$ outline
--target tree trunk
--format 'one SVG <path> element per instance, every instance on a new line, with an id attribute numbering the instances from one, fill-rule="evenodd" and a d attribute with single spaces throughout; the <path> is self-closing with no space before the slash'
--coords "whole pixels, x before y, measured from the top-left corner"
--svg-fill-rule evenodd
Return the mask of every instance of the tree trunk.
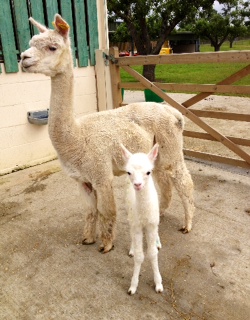
<path id="1" fill-rule="evenodd" d="M 156 65 L 144 65 L 143 68 L 143 76 L 150 81 L 153 82 L 155 81 L 155 69 Z"/>
<path id="2" fill-rule="evenodd" d="M 218 52 L 219 50 L 220 52 L 220 45 L 216 44 L 218 45 L 214 45 L 214 51 Z"/>

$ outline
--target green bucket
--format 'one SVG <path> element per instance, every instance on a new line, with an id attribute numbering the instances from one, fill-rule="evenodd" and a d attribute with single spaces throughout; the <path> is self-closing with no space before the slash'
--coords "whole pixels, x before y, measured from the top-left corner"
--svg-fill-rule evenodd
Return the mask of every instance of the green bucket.
<path id="1" fill-rule="evenodd" d="M 150 102 L 163 102 L 164 100 L 152 91 L 149 89 L 145 89 L 144 91 L 145 101 Z"/>

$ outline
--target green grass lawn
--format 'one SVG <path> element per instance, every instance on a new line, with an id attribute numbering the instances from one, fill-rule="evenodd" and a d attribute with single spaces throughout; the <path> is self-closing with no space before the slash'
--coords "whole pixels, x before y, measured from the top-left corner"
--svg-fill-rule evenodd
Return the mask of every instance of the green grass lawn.
<path id="1" fill-rule="evenodd" d="M 224 42 L 221 47 L 221 51 L 238 50 L 250 50 L 250 40 L 241 40 L 239 41 L 238 41 L 233 44 L 233 48 L 230 48 L 229 43 L 228 41 Z M 203 52 L 213 52 L 214 50 L 214 48 L 209 44 L 202 44 L 200 48 L 200 51 Z"/>
<path id="2" fill-rule="evenodd" d="M 155 73 L 156 75 L 156 81 L 170 83 L 185 83 L 208 84 L 213 84 L 218 82 L 222 80 L 236 72 L 248 64 L 246 63 L 223 63 L 219 64 L 215 63 L 203 64 L 188 64 L 166 65 L 157 65 Z M 221 48 L 221 51 L 236 50 L 250 50 L 250 40 L 244 40 L 236 43 L 231 50 L 229 47 L 229 43 L 226 42 Z M 121 68 L 121 78 L 123 82 L 136 82 L 136 80 L 131 76 L 123 70 Z M 234 84 L 243 85 L 250 85 L 250 75 L 249 75 Z M 215 50 L 210 45 L 201 45 L 201 52 L 211 52 Z M 142 74 L 142 66 L 135 66 L 134 69 Z"/>

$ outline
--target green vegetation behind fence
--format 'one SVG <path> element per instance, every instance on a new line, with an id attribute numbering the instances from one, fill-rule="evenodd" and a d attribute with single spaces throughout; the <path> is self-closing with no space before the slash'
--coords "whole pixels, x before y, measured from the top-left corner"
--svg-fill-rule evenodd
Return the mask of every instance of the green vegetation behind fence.
<path id="1" fill-rule="evenodd" d="M 156 65 L 156 81 L 170 83 L 185 83 L 208 84 L 214 84 L 222 80 L 236 72 L 248 64 L 242 63 L 225 63 L 215 64 L 211 63 L 207 64 L 190 64 L 164 65 Z M 240 41 L 233 45 L 232 49 L 229 48 L 229 43 L 226 42 L 221 48 L 221 51 L 236 50 L 250 50 L 250 40 L 243 40 L 245 41 Z M 122 82 L 136 82 L 136 80 L 131 76 L 123 70 L 121 68 L 121 76 Z M 239 81 L 233 84 L 238 85 L 250 85 L 250 74 Z M 206 44 L 200 46 L 201 52 L 212 52 L 215 50 L 210 45 Z M 135 66 L 134 69 L 142 74 L 143 66 Z"/>

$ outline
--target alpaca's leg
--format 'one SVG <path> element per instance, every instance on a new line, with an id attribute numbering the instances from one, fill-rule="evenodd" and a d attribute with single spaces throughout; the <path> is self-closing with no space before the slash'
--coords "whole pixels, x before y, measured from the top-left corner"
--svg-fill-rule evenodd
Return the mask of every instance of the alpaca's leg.
<path id="1" fill-rule="evenodd" d="M 106 253 L 110 251 L 113 247 L 113 245 L 116 221 L 116 211 L 113 191 L 112 186 L 112 181 L 106 181 L 106 184 L 102 186 L 98 186 L 97 190 L 97 206 L 99 217 L 99 224 L 101 236 L 102 243 L 99 249 L 101 252 Z"/>
<path id="2" fill-rule="evenodd" d="M 158 293 L 163 291 L 162 278 L 159 271 L 158 262 L 158 250 L 156 244 L 157 240 L 159 239 L 158 232 L 158 227 L 155 225 L 149 225 L 151 226 L 147 226 L 145 232 L 146 230 L 147 250 L 147 254 L 150 260 L 152 266 L 154 277 L 155 287 L 155 291 Z"/>
<path id="3" fill-rule="evenodd" d="M 185 213 L 185 222 L 183 226 L 180 230 L 184 233 L 188 233 L 192 228 L 192 221 L 195 208 L 194 206 L 193 191 L 193 182 L 190 174 L 184 162 L 183 160 L 183 162 L 178 164 L 176 168 L 172 171 L 171 176 L 174 185 L 182 201 L 184 207 Z"/>
<path id="4" fill-rule="evenodd" d="M 91 185 L 84 183 L 79 182 L 79 188 L 81 197 L 83 200 L 85 208 L 84 213 L 84 224 L 83 239 L 82 244 L 91 244 L 95 242 L 96 238 L 96 234 L 97 212 L 97 203 L 95 191 L 92 189 Z"/>
<path id="5" fill-rule="evenodd" d="M 128 291 L 128 294 L 133 295 L 136 291 L 138 286 L 139 280 L 139 275 L 141 267 L 141 265 L 144 259 L 143 246 L 143 233 L 141 228 L 132 228 L 131 232 L 132 236 L 133 237 L 132 242 L 134 245 L 134 267 L 133 274 L 130 287 Z"/>
<path id="6" fill-rule="evenodd" d="M 157 190 L 159 194 L 160 206 L 160 214 L 163 215 L 164 215 L 164 213 L 169 206 L 171 201 L 172 195 L 172 182 L 167 174 L 165 169 L 162 169 L 157 167 L 154 172 L 154 176 L 156 183 L 158 187 Z"/>

